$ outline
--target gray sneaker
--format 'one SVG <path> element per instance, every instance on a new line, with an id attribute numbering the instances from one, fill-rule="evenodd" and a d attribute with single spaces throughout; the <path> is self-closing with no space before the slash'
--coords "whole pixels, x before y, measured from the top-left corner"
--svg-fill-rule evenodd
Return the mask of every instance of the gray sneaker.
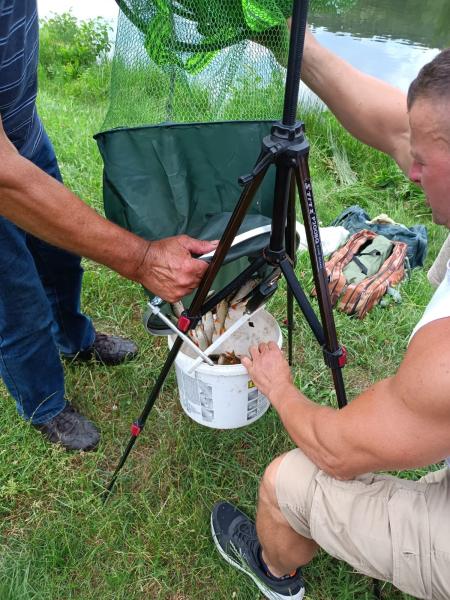
<path id="1" fill-rule="evenodd" d="M 45 423 L 32 425 L 37 429 L 52 443 L 58 443 L 68 450 L 77 450 L 90 451 L 95 450 L 98 445 L 100 438 L 100 433 L 94 424 L 85 417 L 79 413 L 68 403 L 66 406 L 57 416 Z"/>
<path id="2" fill-rule="evenodd" d="M 301 600 L 305 593 L 304 581 L 299 567 L 293 575 L 279 579 L 268 575 L 261 564 L 260 555 L 261 546 L 257 536 L 255 524 L 243 513 L 229 502 L 219 502 L 214 506 L 211 516 L 211 525 L 213 540 L 221 556 L 230 564 L 250 576 L 267 599 L 272 600 Z"/>

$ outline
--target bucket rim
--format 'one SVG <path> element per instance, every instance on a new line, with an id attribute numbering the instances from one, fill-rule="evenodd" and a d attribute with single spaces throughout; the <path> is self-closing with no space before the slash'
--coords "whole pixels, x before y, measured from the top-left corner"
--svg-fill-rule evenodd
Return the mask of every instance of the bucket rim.
<path id="1" fill-rule="evenodd" d="M 205 362 L 201 362 L 198 366 L 191 374 L 193 377 L 196 372 L 206 375 L 225 376 L 232 376 L 243 375 L 248 376 L 248 371 L 241 363 L 232 365 L 221 365 L 215 364 L 214 366 L 210 365 Z M 273 323 L 278 338 L 274 340 L 280 348 L 282 348 L 283 342 L 283 334 L 278 322 L 272 314 L 267 310 L 263 309 L 261 312 L 265 314 Z M 198 358 L 193 358 L 180 349 L 177 356 L 175 359 L 175 363 L 182 360 L 184 362 L 193 364 Z M 169 347 L 171 349 L 177 334 L 168 335 L 168 341 Z"/>

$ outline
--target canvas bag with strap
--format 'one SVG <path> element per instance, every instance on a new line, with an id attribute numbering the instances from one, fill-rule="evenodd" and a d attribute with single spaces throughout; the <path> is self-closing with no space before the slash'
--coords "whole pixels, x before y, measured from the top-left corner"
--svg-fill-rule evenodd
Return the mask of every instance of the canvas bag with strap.
<path id="1" fill-rule="evenodd" d="M 339 302 L 338 309 L 350 315 L 354 315 L 361 319 L 378 303 L 389 287 L 398 283 L 405 277 L 405 260 L 407 249 L 407 243 L 391 241 L 384 237 L 368 230 L 363 230 L 351 236 L 347 243 L 332 255 L 325 265 L 328 277 L 328 283 L 331 300 L 333 307 Z"/>

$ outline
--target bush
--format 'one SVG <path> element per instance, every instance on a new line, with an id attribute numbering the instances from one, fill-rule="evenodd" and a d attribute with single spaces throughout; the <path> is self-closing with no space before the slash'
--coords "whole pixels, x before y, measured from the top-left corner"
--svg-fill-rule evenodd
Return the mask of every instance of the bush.
<path id="1" fill-rule="evenodd" d="M 69 12 L 41 20 L 40 35 L 40 67 L 48 77 L 61 76 L 66 79 L 77 79 L 85 70 L 106 58 L 111 46 L 109 38 L 110 26 L 100 17 L 80 22 Z"/>

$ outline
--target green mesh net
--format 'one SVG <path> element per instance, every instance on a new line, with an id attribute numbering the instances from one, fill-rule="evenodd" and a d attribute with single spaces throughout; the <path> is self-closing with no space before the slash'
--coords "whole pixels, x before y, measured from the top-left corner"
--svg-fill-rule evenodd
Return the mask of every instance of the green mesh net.
<path id="1" fill-rule="evenodd" d="M 121 9 L 119 17 L 112 76 L 110 107 L 105 122 L 105 127 L 127 126 L 166 122 L 186 123 L 233 120 L 278 119 L 282 112 L 282 93 L 288 49 L 288 30 L 285 19 L 291 14 L 292 0 L 117 0 Z"/>
<path id="2" fill-rule="evenodd" d="M 114 56 L 109 110 L 103 128 L 172 122 L 185 123 L 231 120 L 277 120 L 281 117 L 289 40 L 287 21 L 292 12 L 293 0 L 116 0 L 120 8 Z M 342 11 L 355 0 L 311 0 L 310 11 Z"/>

